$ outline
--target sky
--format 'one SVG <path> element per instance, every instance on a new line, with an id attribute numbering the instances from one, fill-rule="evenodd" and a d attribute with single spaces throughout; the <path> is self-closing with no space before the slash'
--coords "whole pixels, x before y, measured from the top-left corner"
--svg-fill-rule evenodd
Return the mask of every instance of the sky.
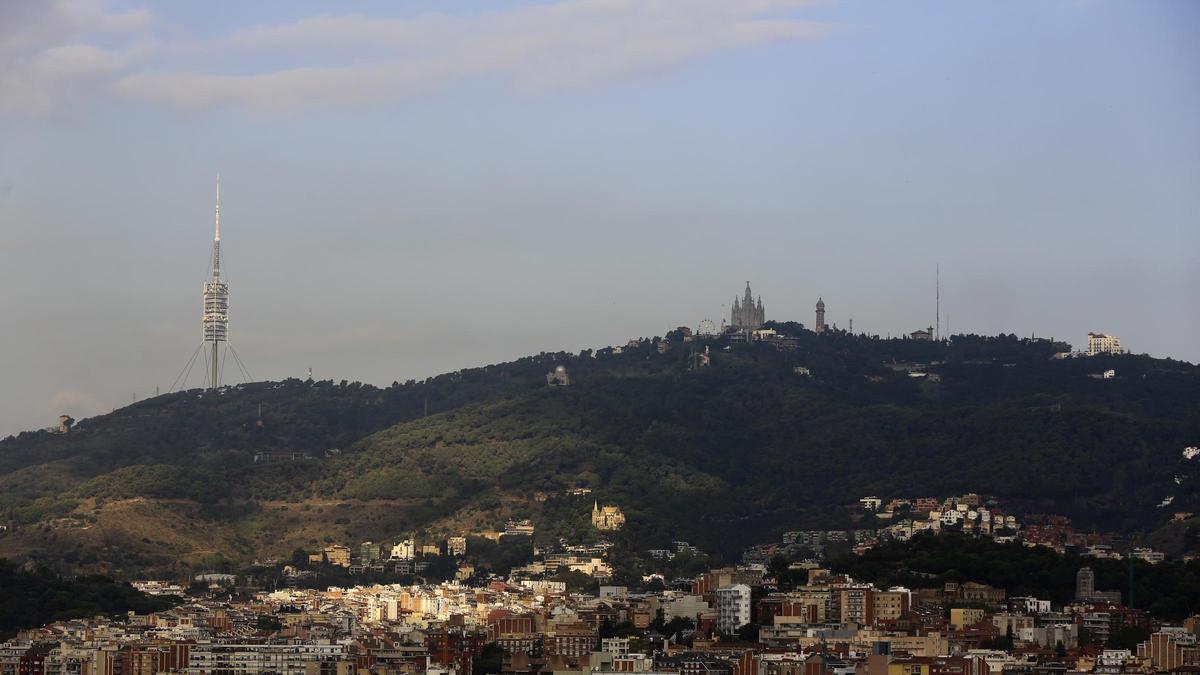
<path id="1" fill-rule="evenodd" d="M 1117 334 L 1131 351 L 1200 363 L 1200 3 L 1186 1 L 864 2 L 852 0 L 574 0 L 393 3 L 17 0 L 0 3 L 0 283 L 0 435 L 52 425 L 60 413 L 86 418 L 169 389 L 200 342 L 200 289 L 210 262 L 215 176 L 222 180 L 222 258 L 230 290 L 230 339 L 255 380 L 305 377 L 387 384 L 549 351 L 595 348 L 725 317 L 749 279 L 771 318 L 813 322 L 813 303 L 824 298 L 828 322 L 884 337 L 935 323 L 935 271 L 940 267 L 943 332 L 1055 337 L 1081 347 L 1089 330 Z"/>

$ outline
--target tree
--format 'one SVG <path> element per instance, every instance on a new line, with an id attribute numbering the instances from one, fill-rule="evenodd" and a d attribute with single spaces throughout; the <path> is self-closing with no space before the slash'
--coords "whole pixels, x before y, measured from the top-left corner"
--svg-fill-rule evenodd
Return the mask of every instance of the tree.
<path id="1" fill-rule="evenodd" d="M 487 675 L 500 673 L 503 666 L 503 661 L 506 653 L 495 641 L 484 645 L 480 656 L 474 660 L 472 668 L 472 675 Z"/>
<path id="2" fill-rule="evenodd" d="M 760 629 L 759 625 L 754 623 L 748 623 L 738 628 L 736 632 L 736 636 L 739 641 L 746 642 L 758 642 Z"/>
<path id="3" fill-rule="evenodd" d="M 1126 625 L 1111 635 L 1106 645 L 1109 649 L 1126 649 L 1136 653 L 1138 645 L 1148 640 L 1150 636 L 1150 631 L 1138 626 Z"/>
<path id="4" fill-rule="evenodd" d="M 563 566 L 554 576 L 550 577 L 551 580 L 565 582 L 568 592 L 586 592 L 594 589 L 597 583 L 593 577 L 583 572 L 571 570 Z"/>

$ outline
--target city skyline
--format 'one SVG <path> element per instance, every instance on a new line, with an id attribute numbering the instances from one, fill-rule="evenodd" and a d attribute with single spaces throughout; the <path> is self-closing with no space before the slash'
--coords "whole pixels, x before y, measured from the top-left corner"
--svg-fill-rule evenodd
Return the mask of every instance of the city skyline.
<path id="1" fill-rule="evenodd" d="M 1001 7 L 922 5 L 915 10 L 847 3 L 704 3 L 695 23 L 678 21 L 670 3 L 601 2 L 467 4 L 451 13 L 427 2 L 402 13 L 366 2 L 338 17 L 304 4 L 269 4 L 208 17 L 199 3 L 149 9 L 125 2 L 34 3 L 0 8 L 0 143 L 0 269 L 11 292 L 2 302 L 9 342 L 1 361 L 0 435 L 47 426 L 62 412 L 84 418 L 168 389 L 200 334 L 196 298 L 211 234 L 212 176 L 222 172 L 228 240 L 221 271 L 236 284 L 231 338 L 258 379 L 314 376 L 386 384 L 547 351 L 579 351 L 729 316 L 728 296 L 749 278 L 774 318 L 811 324 L 815 299 L 827 299 L 830 325 L 896 336 L 934 323 L 934 266 L 941 265 L 941 310 L 951 332 L 1038 334 L 1085 348 L 1089 331 L 1117 334 L 1132 351 L 1199 362 L 1195 282 L 1200 252 L 1200 141 L 1194 73 L 1198 9 L 1188 3 L 1017 3 Z M 581 45 L 543 38 L 513 52 L 514 37 L 594 27 Z M 413 53 L 430 69 L 409 76 Z"/>

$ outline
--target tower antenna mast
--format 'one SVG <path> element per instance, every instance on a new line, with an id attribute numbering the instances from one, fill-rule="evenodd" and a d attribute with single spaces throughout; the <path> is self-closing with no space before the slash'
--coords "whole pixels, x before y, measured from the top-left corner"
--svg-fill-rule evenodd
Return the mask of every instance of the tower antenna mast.
<path id="1" fill-rule="evenodd" d="M 935 294 L 935 323 L 936 327 L 935 332 L 935 339 L 940 339 L 940 331 L 941 327 L 940 316 L 940 263 L 935 266 L 936 281 L 935 282 L 936 289 Z"/>

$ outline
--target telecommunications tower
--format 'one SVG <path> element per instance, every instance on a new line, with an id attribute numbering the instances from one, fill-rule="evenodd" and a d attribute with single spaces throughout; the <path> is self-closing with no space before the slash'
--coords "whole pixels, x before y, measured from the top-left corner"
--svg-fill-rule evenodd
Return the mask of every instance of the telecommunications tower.
<path id="1" fill-rule="evenodd" d="M 221 279 L 220 260 L 220 179 L 218 174 L 216 186 L 215 231 L 213 244 L 211 277 L 202 286 L 203 302 L 203 325 L 204 341 L 211 346 L 211 378 L 209 382 L 211 389 L 216 389 L 220 386 L 219 351 L 220 343 L 227 341 L 229 286 Z"/>
<path id="2" fill-rule="evenodd" d="M 221 386 L 224 363 L 227 355 L 231 355 L 244 383 L 253 380 L 228 338 L 228 305 L 229 291 L 228 284 L 222 276 L 220 249 L 221 238 L 220 219 L 220 178 L 218 174 L 216 187 L 215 225 L 210 274 L 202 284 L 203 308 L 202 324 L 203 328 L 203 339 L 177 377 L 169 391 L 175 391 L 177 386 L 185 389 L 194 364 L 202 362 L 204 376 L 203 387 L 212 390 L 217 390 Z"/>

